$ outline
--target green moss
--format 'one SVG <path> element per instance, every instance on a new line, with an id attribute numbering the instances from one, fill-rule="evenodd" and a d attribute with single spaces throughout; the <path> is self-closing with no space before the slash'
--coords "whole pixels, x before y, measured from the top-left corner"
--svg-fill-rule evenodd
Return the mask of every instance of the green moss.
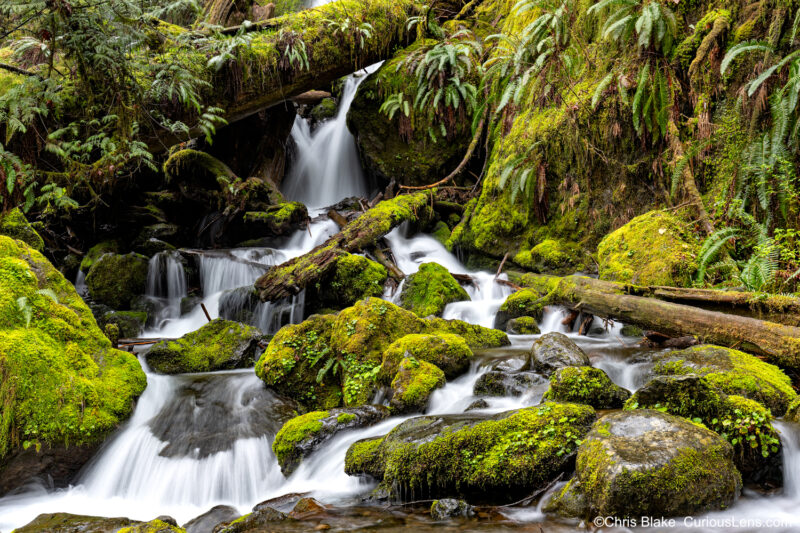
<path id="1" fill-rule="evenodd" d="M 358 301 L 373 296 L 381 296 L 384 291 L 384 284 L 388 275 L 386 268 L 381 265 L 362 256 L 346 254 L 338 258 L 332 274 L 325 280 L 317 285 L 317 290 L 322 304 L 332 306 L 339 309 L 353 305 Z"/>
<path id="2" fill-rule="evenodd" d="M 393 414 L 399 414 L 413 412 L 423 412 L 427 406 L 430 396 L 435 389 L 442 387 L 445 383 L 445 376 L 443 371 L 430 363 L 407 357 L 401 361 L 396 375 L 391 384 L 393 394 L 389 407 Z"/>
<path id="3" fill-rule="evenodd" d="M 263 228 L 265 232 L 275 235 L 281 235 L 287 233 L 293 227 L 301 225 L 308 220 L 308 212 L 305 206 L 299 202 L 285 202 L 279 204 L 266 207 L 265 211 L 253 212 L 246 212 L 244 216 L 245 223 L 252 225 L 256 223 L 258 228 Z"/>
<path id="4" fill-rule="evenodd" d="M 321 420 L 329 416 L 329 411 L 315 411 L 294 418 L 285 423 L 282 428 L 278 432 L 272 445 L 272 449 L 276 456 L 280 464 L 285 463 L 294 452 L 297 444 L 306 439 L 311 435 L 321 430 L 323 426 Z"/>
<path id="5" fill-rule="evenodd" d="M 132 253 L 127 255 L 107 254 L 103 255 L 93 265 L 86 277 L 86 281 L 91 298 L 95 301 L 109 306 L 115 310 L 128 310 L 134 298 L 144 293 L 146 285 L 148 266 L 147 258 L 139 254 Z"/>
<path id="6" fill-rule="evenodd" d="M 22 242 L 0 235 L 0 376 L 0 460 L 21 447 L 49 445 L 60 446 L 98 443 L 131 413 L 134 398 L 144 390 L 146 380 L 135 355 L 113 349 L 97 325 L 90 311 L 73 287 L 42 255 Z"/>
<path id="7" fill-rule="evenodd" d="M 123 528 L 118 530 L 117 533 L 186 533 L 186 530 L 180 527 L 169 524 L 157 519 L 149 522 Z"/>
<path id="8" fill-rule="evenodd" d="M 447 377 L 453 378 L 467 370 L 474 354 L 462 336 L 450 334 L 411 334 L 400 338 L 387 347 L 383 354 L 380 376 L 385 380 L 394 376 L 404 358 L 409 356 L 420 361 L 431 363 L 443 371 Z"/>
<path id="9" fill-rule="evenodd" d="M 540 272 L 567 273 L 584 270 L 585 266 L 582 259 L 582 252 L 580 246 L 576 244 L 554 239 L 545 239 L 529 250 L 519 252 L 514 258 L 514 262 L 526 268 Z"/>
<path id="10" fill-rule="evenodd" d="M 338 109 L 336 99 L 332 98 L 325 98 L 311 110 L 311 117 L 317 121 L 321 121 L 333 118 L 336 116 Z"/>
<path id="11" fill-rule="evenodd" d="M 36 231 L 28 222 L 19 207 L 12 210 L 0 216 L 0 234 L 5 235 L 14 239 L 18 239 L 23 241 L 37 251 L 43 252 L 44 248 L 44 243 L 41 237 Z"/>
<path id="12" fill-rule="evenodd" d="M 418 272 L 409 276 L 404 283 L 400 298 L 402 307 L 412 311 L 418 316 L 424 317 L 441 315 L 447 304 L 460 301 L 469 301 L 470 297 L 467 293 L 446 269 L 437 263 L 423 263 L 420 267 Z"/>
<path id="13" fill-rule="evenodd" d="M 138 311 L 113 311 L 105 314 L 100 321 L 99 325 L 105 329 L 110 325 L 114 325 L 118 328 L 117 333 L 121 338 L 128 339 L 137 338 L 144 329 L 148 317 L 147 313 Z"/>
<path id="14" fill-rule="evenodd" d="M 672 214 L 660 211 L 652 211 L 633 220 L 605 237 L 598 247 L 599 270 L 601 279 L 634 283 L 638 285 L 689 286 L 696 268 L 698 245 L 694 238 L 688 233 L 684 224 Z"/>
<path id="15" fill-rule="evenodd" d="M 783 416 L 790 402 L 796 398 L 796 393 L 792 387 L 790 378 L 780 369 L 749 354 L 733 349 L 709 345 L 690 347 L 685 350 L 670 352 L 657 357 L 653 372 L 662 375 L 676 375 L 696 373 L 705 377 L 717 390 L 726 394 L 743 396 L 758 401 L 767 407 L 776 416 Z"/>
<path id="16" fill-rule="evenodd" d="M 443 221 L 439 221 L 434 227 L 431 232 L 431 236 L 438 241 L 443 245 L 446 246 L 449 239 L 451 235 L 451 231 L 447 224 Z"/>
<path id="17" fill-rule="evenodd" d="M 630 395 L 628 391 L 614 384 L 603 370 L 590 367 L 567 367 L 558 369 L 550 377 L 550 387 L 544 394 L 545 399 L 587 404 L 599 409 L 620 408 Z"/>
<path id="18" fill-rule="evenodd" d="M 119 245 L 117 241 L 104 241 L 95 245 L 91 248 L 89 250 L 81 262 L 80 268 L 84 273 L 88 273 L 91 268 L 101 257 L 107 253 L 117 254 L 119 250 Z"/>
<path id="19" fill-rule="evenodd" d="M 799 424 L 800 424 L 800 397 L 796 397 L 790 404 L 785 415 L 785 420 Z"/>
<path id="20" fill-rule="evenodd" d="M 340 424 L 344 424 L 352 421 L 356 419 L 356 415 L 349 413 L 343 413 L 337 416 L 337 422 Z"/>
<path id="21" fill-rule="evenodd" d="M 381 455 L 381 445 L 383 442 L 383 438 L 372 438 L 358 441 L 349 447 L 346 453 L 345 460 L 345 472 L 349 475 L 367 474 L 377 479 L 383 478 L 383 463 Z"/>
<path id="22" fill-rule="evenodd" d="M 535 318 L 527 316 L 523 316 L 509 320 L 507 327 L 507 331 L 512 334 L 525 335 L 536 335 L 542 333 Z"/>

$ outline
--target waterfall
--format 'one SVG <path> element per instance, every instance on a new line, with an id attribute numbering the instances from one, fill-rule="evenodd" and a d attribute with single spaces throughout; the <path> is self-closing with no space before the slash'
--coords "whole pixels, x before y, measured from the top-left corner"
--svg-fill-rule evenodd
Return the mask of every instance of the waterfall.
<path id="1" fill-rule="evenodd" d="M 285 181 L 284 192 L 288 198 L 304 203 L 310 208 L 320 208 L 332 205 L 344 198 L 355 196 L 364 196 L 368 193 L 354 138 L 347 128 L 346 119 L 358 87 L 367 76 L 363 73 L 359 73 L 349 76 L 345 82 L 337 115 L 332 119 L 323 123 L 312 131 L 308 121 L 297 116 L 291 134 L 297 148 L 296 158 Z M 380 64 L 364 69 L 368 72 L 375 72 Z"/>
<path id="2" fill-rule="evenodd" d="M 156 254 L 149 261 L 145 296 L 158 305 L 157 316 L 151 318 L 150 322 L 161 326 L 165 321 L 179 317 L 181 313 L 181 303 L 183 298 L 187 296 L 187 284 L 184 266 L 180 253 L 176 251 L 169 251 Z"/>

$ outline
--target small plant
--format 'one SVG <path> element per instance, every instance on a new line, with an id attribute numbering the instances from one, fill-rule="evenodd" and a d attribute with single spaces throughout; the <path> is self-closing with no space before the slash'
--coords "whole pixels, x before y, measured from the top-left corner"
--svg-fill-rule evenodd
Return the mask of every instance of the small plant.
<path id="1" fill-rule="evenodd" d="M 278 64 L 279 68 L 285 71 L 294 70 L 309 70 L 310 66 L 308 57 L 306 44 L 301 35 L 295 31 L 282 29 L 278 33 L 278 47 L 282 52 L 281 59 Z"/>

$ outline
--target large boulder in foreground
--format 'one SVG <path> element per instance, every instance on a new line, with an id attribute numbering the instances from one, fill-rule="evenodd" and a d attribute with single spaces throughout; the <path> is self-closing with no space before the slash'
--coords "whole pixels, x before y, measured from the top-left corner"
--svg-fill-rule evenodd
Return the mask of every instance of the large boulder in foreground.
<path id="1" fill-rule="evenodd" d="M 591 366 L 589 358 L 578 345 L 563 333 L 554 332 L 545 334 L 533 342 L 531 349 L 531 367 L 538 372 L 549 375 L 560 368 L 570 367 Z"/>
<path id="2" fill-rule="evenodd" d="M 383 438 L 356 442 L 348 451 L 345 462 L 346 472 L 351 475 L 369 475 L 383 481 L 383 486 L 392 491 L 394 497 L 419 499 L 445 497 L 462 497 L 491 502 L 508 502 L 546 486 L 559 474 L 568 469 L 580 442 L 595 420 L 595 413 L 592 407 L 565 403 L 545 403 L 535 407 L 522 409 L 485 417 L 471 415 L 425 416 L 411 419 L 399 425 Z"/>
<path id="3" fill-rule="evenodd" d="M 367 405 L 362 407 L 347 409 L 332 409 L 328 411 L 315 411 L 293 418 L 285 423 L 276 436 L 272 448 L 284 475 L 289 476 L 300 464 L 304 458 L 310 455 L 321 446 L 343 430 L 362 428 L 376 424 L 389 416 L 389 410 L 383 406 Z"/>
<path id="4" fill-rule="evenodd" d="M 599 273 L 601 279 L 643 285 L 670 286 L 690 286 L 696 269 L 696 260 L 699 246 L 689 230 L 687 225 L 672 214 L 664 211 L 653 211 L 637 217 L 605 237 L 598 246 Z"/>
<path id="5" fill-rule="evenodd" d="M 220 319 L 216 319 L 194 332 L 190 333 L 179 339 L 162 341 L 154 345 L 146 355 L 147 364 L 156 372 L 163 374 L 171 374 L 215 371 L 249 367 L 254 364 L 259 347 L 259 343 L 263 338 L 263 334 L 256 328 L 239 323 Z"/>
<path id="6" fill-rule="evenodd" d="M 550 387 L 545 393 L 544 398 L 552 400 L 587 404 L 597 409 L 621 408 L 626 400 L 630 397 L 630 392 L 614 383 L 603 370 L 591 367 L 567 367 L 556 370 L 550 377 Z"/>
<path id="7" fill-rule="evenodd" d="M 762 403 L 776 416 L 783 416 L 789 405 L 797 396 L 791 385 L 791 380 L 781 369 L 754 356 L 734 349 L 711 345 L 700 345 L 683 350 L 657 353 L 651 359 L 654 363 L 652 375 L 681 375 L 693 373 L 705 377 L 707 381 L 719 391 L 726 394 L 743 396 Z"/>
<path id="8" fill-rule="evenodd" d="M 685 419 L 653 410 L 637 410 L 612 413 L 599 420 L 579 447 L 576 462 L 576 475 L 568 485 L 548 503 L 546 509 L 564 514 L 578 514 L 586 516 L 642 517 L 683 516 L 726 508 L 734 502 L 742 486 L 741 477 L 734 464 L 732 446 L 717 434 Z"/>
<path id="9" fill-rule="evenodd" d="M 446 306 L 450 303 L 470 300 L 469 295 L 447 269 L 436 263 L 423 263 L 416 273 L 410 275 L 405 281 L 400 297 L 401 306 L 413 312 L 420 317 L 441 316 Z"/>
<path id="10" fill-rule="evenodd" d="M 91 516 L 75 515 L 67 513 L 41 514 L 30 523 L 13 531 L 17 533 L 39 533 L 43 532 L 52 533 L 185 533 L 184 529 L 160 519 L 156 519 L 149 522 L 141 522 L 125 518 L 111 518 Z"/>
<path id="11" fill-rule="evenodd" d="M 86 280 L 90 296 L 95 302 L 106 305 L 116 310 L 129 310 L 133 299 L 145 293 L 148 270 L 148 261 L 146 257 L 133 253 L 122 255 L 108 253 L 101 256 L 92 266 L 88 273 Z"/>
<path id="12" fill-rule="evenodd" d="M 67 484 L 108 434 L 131 414 L 135 399 L 146 387 L 146 378 L 135 355 L 114 349 L 98 327 L 91 312 L 74 288 L 41 254 L 22 241 L 0 236 L 0 374 L 0 402 L 3 422 L 0 426 L 0 494 L 22 485 L 32 476 L 49 475 L 58 487 Z"/>

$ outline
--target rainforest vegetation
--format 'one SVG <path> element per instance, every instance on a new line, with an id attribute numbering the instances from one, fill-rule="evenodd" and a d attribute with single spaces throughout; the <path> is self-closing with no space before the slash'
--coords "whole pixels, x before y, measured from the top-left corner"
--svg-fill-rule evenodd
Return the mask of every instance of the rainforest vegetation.
<path id="1" fill-rule="evenodd" d="M 2 0 L 0 18 L 0 531 L 254 532 L 363 527 L 426 530 L 448 520 L 468 530 L 529 523 L 568 529 L 595 518 L 679 517 L 720 511 L 737 518 L 769 518 L 777 507 L 800 505 L 800 134 L 800 3 L 783 0 Z"/>

